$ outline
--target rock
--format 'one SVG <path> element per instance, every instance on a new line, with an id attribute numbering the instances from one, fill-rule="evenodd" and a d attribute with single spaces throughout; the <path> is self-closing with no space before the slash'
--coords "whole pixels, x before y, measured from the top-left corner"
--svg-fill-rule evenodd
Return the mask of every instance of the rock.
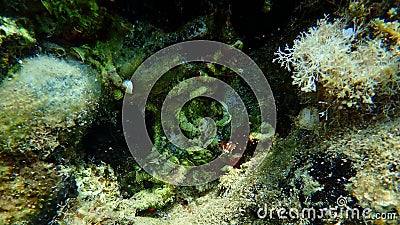
<path id="1" fill-rule="evenodd" d="M 58 210 L 58 206 L 68 197 L 74 187 L 72 180 L 70 176 L 71 172 L 63 166 L 57 166 L 47 161 L 67 162 L 71 159 L 75 160 L 76 147 L 85 130 L 93 119 L 100 95 L 100 85 L 95 76 L 88 68 L 76 62 L 60 60 L 51 56 L 44 55 L 22 60 L 22 69 L 0 85 L 0 95 L 3 96 L 0 101 L 0 194 L 0 221 L 4 221 L 8 224 L 46 224 L 52 220 Z"/>
<path id="2" fill-rule="evenodd" d="M 72 183 L 67 171 L 55 166 L 54 164 L 36 160 L 16 160 L 12 157 L 11 156 L 0 156 L 0 191 L 1 195 L 0 200 L 0 224 L 47 224 L 55 216 L 58 206 L 71 192 Z"/>
<path id="3" fill-rule="evenodd" d="M 0 87 L 0 95 L 4 96 L 0 101 L 0 147 L 0 155 L 6 153 L 10 155 L 23 155 L 27 157 L 37 155 L 42 159 L 46 159 L 57 149 L 71 148 L 76 145 L 86 127 L 91 123 L 94 111 L 97 107 L 100 94 L 100 84 L 93 73 L 86 67 L 76 62 L 62 60 L 48 56 L 43 55 L 22 60 L 22 69 L 11 78 L 3 82 Z"/>

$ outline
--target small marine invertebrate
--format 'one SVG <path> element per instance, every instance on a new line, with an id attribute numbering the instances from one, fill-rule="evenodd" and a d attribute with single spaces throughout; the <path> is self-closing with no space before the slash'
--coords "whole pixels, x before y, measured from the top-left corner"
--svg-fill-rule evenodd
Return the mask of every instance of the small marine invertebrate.
<path id="1" fill-rule="evenodd" d="M 133 85 L 132 81 L 128 80 L 124 80 L 122 83 L 122 87 L 125 88 L 125 93 L 132 94 L 133 92 Z"/>
<path id="2" fill-rule="evenodd" d="M 302 109 L 299 114 L 295 121 L 296 126 L 302 129 L 309 130 L 314 130 L 318 128 L 319 122 L 319 116 L 318 109 L 317 109 L 314 107 L 307 107 L 303 109 Z"/>

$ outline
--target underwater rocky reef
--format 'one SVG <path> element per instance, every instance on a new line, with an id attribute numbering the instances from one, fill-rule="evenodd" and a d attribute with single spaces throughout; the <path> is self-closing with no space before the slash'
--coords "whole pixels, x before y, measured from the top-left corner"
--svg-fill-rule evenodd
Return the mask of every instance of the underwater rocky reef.
<path id="1" fill-rule="evenodd" d="M 288 224 L 299 225 L 342 224 L 400 224 L 400 2 L 395 0 L 257 0 L 253 1 L 215 0 L 128 1 L 124 0 L 0 0 L 0 224 L 73 224 Z M 206 169 L 215 162 L 224 164 L 221 168 Z M 174 103 L 181 107 L 170 111 L 165 106 Z M 219 47 L 214 51 L 207 50 L 205 43 Z M 132 133 L 138 127 L 143 130 Z"/>

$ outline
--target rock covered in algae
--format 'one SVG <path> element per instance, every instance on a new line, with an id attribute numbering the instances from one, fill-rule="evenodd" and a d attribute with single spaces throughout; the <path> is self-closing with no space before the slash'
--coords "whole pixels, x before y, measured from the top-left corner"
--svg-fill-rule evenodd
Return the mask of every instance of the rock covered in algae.
<path id="1" fill-rule="evenodd" d="M 95 76 L 88 68 L 75 62 L 61 60 L 50 56 L 42 55 L 33 58 L 29 58 L 22 61 L 22 69 L 11 78 L 3 82 L 0 87 L 0 95 L 3 96 L 0 101 L 0 126 L 2 131 L 0 135 L 0 154 L 7 153 L 13 155 L 21 153 L 26 156 L 35 151 L 43 159 L 49 156 L 56 148 L 74 145 L 81 135 L 84 129 L 90 122 L 100 94 L 100 85 Z"/>
<path id="2" fill-rule="evenodd" d="M 294 132 L 285 139 L 275 143 L 264 159 L 256 158 L 242 165 L 240 169 L 232 169 L 220 179 L 221 190 L 215 190 L 193 201 L 189 202 L 188 206 L 174 205 L 168 212 L 170 224 L 310 224 L 399 224 L 399 203 L 400 145 L 399 118 L 390 121 L 382 122 L 375 125 L 343 134 L 336 133 L 330 140 L 326 140 L 313 147 L 301 141 L 301 132 Z M 319 210 L 328 207 L 337 208 L 337 213 L 343 210 L 344 214 L 333 217 L 327 216 L 320 218 L 311 211 L 310 217 L 301 218 L 302 209 L 314 209 L 317 214 L 321 215 Z M 299 210 L 300 214 L 289 216 L 288 209 Z M 260 167 L 254 169 L 253 162 L 263 160 Z M 288 210 L 282 213 L 280 219 L 277 210 L 282 209 Z M 351 209 L 349 217 L 345 215 L 349 207 Z M 362 212 L 368 212 L 367 217 L 362 216 Z M 352 213 L 359 212 L 359 218 L 356 213 L 352 219 Z M 383 215 L 385 219 L 376 216 Z"/>
<path id="3" fill-rule="evenodd" d="M 371 208 L 373 215 L 380 213 L 384 213 L 388 216 L 397 215 L 394 219 L 389 219 L 388 224 L 397 224 L 400 220 L 399 216 L 400 210 L 400 118 L 394 120 L 379 124 L 372 129 L 363 129 L 340 141 L 333 150 L 343 152 L 354 162 L 353 165 L 358 171 L 356 176 L 352 177 L 347 187 L 352 195 L 358 200 L 360 205 L 364 208 Z"/>
<path id="4" fill-rule="evenodd" d="M 66 170 L 56 166 L 54 164 L 36 160 L 16 160 L 11 156 L 0 155 L 0 224 L 11 224 L 15 225 L 36 224 L 47 224 L 55 215 L 57 211 L 57 205 L 73 192 L 69 187 L 73 187 L 69 176 Z"/>
<path id="5" fill-rule="evenodd" d="M 37 43 L 33 32 L 27 21 L 23 19 L 14 19 L 7 17 L 0 17 L 0 45 L 1 49 L 0 56 L 0 79 L 3 79 L 3 76 L 7 74 L 7 72 L 18 59 L 24 51 L 30 48 Z"/>
<path id="6" fill-rule="evenodd" d="M 100 86 L 94 74 L 86 67 L 75 62 L 62 60 L 49 56 L 44 55 L 22 60 L 22 68 L 10 78 L 1 82 L 0 93 L 2 97 L 0 101 L 0 194 L 0 221 L 10 224 L 45 224 L 51 220 L 56 213 L 58 205 L 69 196 L 73 187 L 70 177 L 70 171 L 46 161 L 50 158 L 60 160 L 63 156 L 67 159 L 73 159 L 75 152 L 74 148 L 79 141 L 83 132 L 94 117 L 94 110 L 97 106 L 100 93 Z M 59 149 L 62 154 L 52 154 Z"/>
<path id="7" fill-rule="evenodd" d="M 141 218 L 137 216 L 137 212 L 149 209 L 161 208 L 172 201 L 173 190 L 167 186 L 160 188 L 155 188 L 152 190 L 144 190 L 137 193 L 132 198 L 126 199 L 122 198 L 119 185 L 113 169 L 108 165 L 104 163 L 99 165 L 89 164 L 77 166 L 75 177 L 78 195 L 74 198 L 70 198 L 67 202 L 66 206 L 60 209 L 57 216 L 54 221 L 61 225 L 76 224 L 149 224 L 146 222 L 140 222 Z"/>

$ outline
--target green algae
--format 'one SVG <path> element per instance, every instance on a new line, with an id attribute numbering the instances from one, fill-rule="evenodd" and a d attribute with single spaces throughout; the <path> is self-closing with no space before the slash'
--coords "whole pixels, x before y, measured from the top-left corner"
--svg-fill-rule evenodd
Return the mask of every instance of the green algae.
<path id="1" fill-rule="evenodd" d="M 29 23 L 25 18 L 16 19 L 8 17 L 0 17 L 0 46 L 2 50 L 0 54 L 0 81 L 6 76 L 9 71 L 13 72 L 19 68 L 18 60 L 20 60 L 21 54 L 24 50 L 31 49 L 37 42 L 36 38 L 31 25 Z"/>
<path id="2" fill-rule="evenodd" d="M 101 30 L 103 29 L 107 14 L 105 8 L 101 6 L 97 0 L 83 1 L 81 0 L 75 1 L 45 0 L 41 0 L 42 4 L 50 14 L 52 16 L 55 18 L 57 26 L 57 32 L 63 34 L 66 39 L 71 41 L 75 39 L 79 36 L 80 38 L 89 39 L 94 39 L 98 38 L 101 34 Z"/>

